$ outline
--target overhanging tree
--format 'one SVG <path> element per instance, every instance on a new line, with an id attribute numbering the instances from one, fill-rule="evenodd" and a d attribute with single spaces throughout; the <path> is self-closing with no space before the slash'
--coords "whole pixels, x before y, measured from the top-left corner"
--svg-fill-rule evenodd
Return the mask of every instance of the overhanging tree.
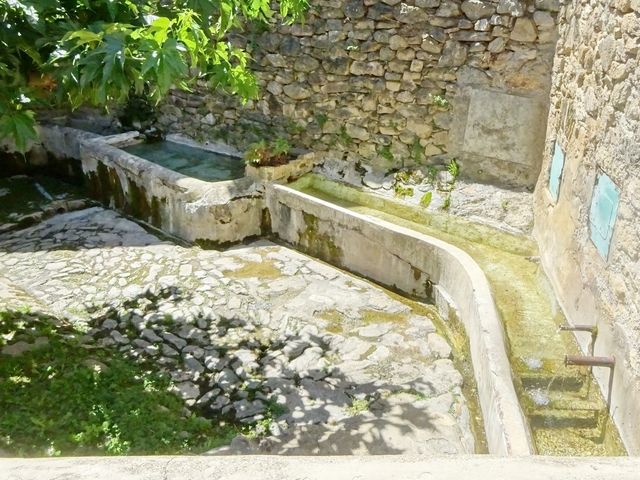
<path id="1" fill-rule="evenodd" d="M 132 94 L 145 94 L 158 103 L 172 87 L 188 90 L 199 80 L 205 80 L 213 88 L 221 88 L 247 99 L 257 96 L 257 82 L 248 67 L 249 57 L 244 50 L 230 45 L 226 38 L 230 32 L 243 30 L 251 22 L 269 22 L 277 13 L 287 24 L 300 18 L 307 6 L 306 0 L 185 0 L 0 0 L 0 14 L 3 24 L 0 34 L 0 137 L 11 137 L 19 150 L 23 151 L 28 141 L 37 138 L 33 105 L 65 105 L 75 108 L 82 105 L 107 106 L 124 102 Z"/>

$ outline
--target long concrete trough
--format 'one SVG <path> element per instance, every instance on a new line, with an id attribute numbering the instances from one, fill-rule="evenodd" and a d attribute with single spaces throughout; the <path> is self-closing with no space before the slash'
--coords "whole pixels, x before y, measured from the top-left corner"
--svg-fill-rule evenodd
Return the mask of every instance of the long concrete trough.
<path id="1" fill-rule="evenodd" d="M 457 310 L 469 339 L 473 367 L 490 453 L 501 455 L 527 455 L 533 453 L 531 436 L 513 384 L 502 324 L 496 309 L 488 281 L 480 268 L 470 256 L 458 248 L 432 237 L 377 219 L 356 213 L 282 185 L 267 186 L 266 200 L 271 216 L 272 232 L 286 242 L 318 258 L 409 294 L 449 300 Z"/>
<path id="2" fill-rule="evenodd" d="M 511 370 L 506 351 L 504 331 L 485 275 L 472 258 L 461 250 L 438 239 L 374 218 L 356 213 L 282 185 L 267 183 L 260 186 L 251 178 L 211 183 L 184 176 L 126 152 L 119 147 L 132 140 L 131 133 L 109 137 L 82 137 L 67 156 L 80 156 L 82 170 L 95 197 L 107 204 L 131 214 L 185 240 L 216 244 L 237 242 L 247 237 L 262 235 L 269 232 L 305 252 L 382 284 L 412 295 L 433 298 L 443 309 L 454 308 L 466 330 L 490 454 L 502 455 L 528 455 L 534 452 L 530 433 L 512 382 Z"/>

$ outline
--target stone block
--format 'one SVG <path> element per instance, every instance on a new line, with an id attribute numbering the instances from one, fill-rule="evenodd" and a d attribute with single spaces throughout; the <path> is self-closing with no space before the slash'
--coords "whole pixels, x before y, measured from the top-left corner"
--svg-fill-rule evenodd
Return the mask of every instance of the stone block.
<path id="1" fill-rule="evenodd" d="M 537 37 L 537 31 L 534 22 L 530 18 L 522 17 L 516 20 L 515 24 L 510 36 L 511 40 L 522 42 L 534 42 Z"/>
<path id="2" fill-rule="evenodd" d="M 519 164 L 535 170 L 539 165 L 545 131 L 546 107 L 543 98 L 518 96 L 489 90 L 471 89 L 469 97 L 469 105 L 462 147 L 462 151 L 466 154 Z"/>
<path id="3" fill-rule="evenodd" d="M 496 10 L 496 6 L 491 3 L 487 1 L 477 0 L 467 0 L 462 3 L 460 8 L 463 12 L 470 20 L 474 21 L 478 20 L 482 18 L 490 17 Z"/>

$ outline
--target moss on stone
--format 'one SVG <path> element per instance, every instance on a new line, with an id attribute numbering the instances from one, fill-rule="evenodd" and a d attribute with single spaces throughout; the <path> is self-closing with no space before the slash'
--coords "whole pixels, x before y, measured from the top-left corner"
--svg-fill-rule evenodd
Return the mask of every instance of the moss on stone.
<path id="1" fill-rule="evenodd" d="M 158 228 L 162 228 L 162 210 L 165 200 L 148 194 L 144 186 L 127 177 L 126 192 L 123 187 L 116 169 L 99 161 L 95 172 L 86 173 L 87 187 L 90 196 L 107 206 L 112 206 L 132 216 L 150 224 Z"/>
<path id="2" fill-rule="evenodd" d="M 151 202 L 151 215 L 150 220 L 152 225 L 158 228 L 162 227 L 162 218 L 161 211 L 162 213 L 161 207 L 166 203 L 165 199 L 159 199 L 153 195 Z"/>
<path id="3" fill-rule="evenodd" d="M 367 325 L 379 323 L 405 323 L 408 318 L 408 314 L 405 312 L 399 312 L 395 313 L 382 311 L 378 310 L 368 309 L 363 309 L 360 313 L 362 324 Z"/>
<path id="4" fill-rule="evenodd" d="M 264 259 L 260 262 L 244 261 L 244 265 L 240 268 L 235 270 L 225 270 L 224 273 L 227 277 L 234 278 L 245 278 L 274 279 L 282 277 L 282 273 L 274 264 L 272 260 Z"/>
<path id="5" fill-rule="evenodd" d="M 324 320 L 327 322 L 327 326 L 323 329 L 326 331 L 333 334 L 342 334 L 344 330 L 343 325 L 343 321 L 344 317 L 338 310 L 334 309 L 322 310 L 318 315 L 319 318 Z"/>
<path id="6" fill-rule="evenodd" d="M 106 165 L 102 162 L 98 161 L 96 171 L 87 174 L 88 186 L 88 190 L 91 197 L 96 199 L 108 206 L 112 205 L 121 209 L 125 206 L 125 196 L 117 171 L 113 168 Z"/>
<path id="7" fill-rule="evenodd" d="M 129 214 L 144 221 L 151 221 L 151 208 L 147 198 L 145 187 L 140 186 L 129 178 L 127 178 L 128 186 L 128 196 L 125 202 L 124 211 Z"/>
<path id="8" fill-rule="evenodd" d="M 271 216 L 270 212 L 268 208 L 263 208 L 261 214 L 261 235 L 266 236 L 271 235 L 272 231 L 272 227 Z"/>
<path id="9" fill-rule="evenodd" d="M 305 225 L 305 231 L 300 235 L 299 244 L 305 252 L 310 255 L 321 259 L 335 265 L 342 266 L 343 253 L 341 248 L 336 245 L 330 236 L 319 231 L 319 222 L 318 218 L 306 212 L 302 212 Z"/>

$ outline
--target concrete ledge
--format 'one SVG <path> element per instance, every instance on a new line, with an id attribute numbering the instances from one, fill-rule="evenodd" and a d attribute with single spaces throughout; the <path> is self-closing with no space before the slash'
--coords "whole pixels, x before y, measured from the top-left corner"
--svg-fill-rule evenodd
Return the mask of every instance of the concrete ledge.
<path id="1" fill-rule="evenodd" d="M 53 125 L 43 125 L 39 127 L 40 139 L 45 149 L 55 157 L 62 159 L 80 159 L 80 145 L 83 141 L 92 139 L 101 138 L 97 134 L 68 127 Z"/>
<path id="2" fill-rule="evenodd" d="M 408 293 L 423 296 L 433 296 L 434 285 L 441 288 L 454 303 L 467 332 L 490 453 L 505 455 L 526 455 L 534 452 L 529 431 L 512 382 L 511 370 L 506 351 L 503 328 L 495 306 L 488 282 L 483 272 L 471 257 L 460 249 L 432 237 L 377 219 L 356 213 L 281 185 L 268 185 L 265 196 L 271 216 L 272 232 L 301 250 L 376 281 Z"/>
<path id="3" fill-rule="evenodd" d="M 292 181 L 312 171 L 313 169 L 321 160 L 319 155 L 313 152 L 301 155 L 295 159 L 283 165 L 275 166 L 265 166 L 257 167 L 247 163 L 245 169 L 246 175 L 258 182 L 283 182 Z"/>
<path id="4" fill-rule="evenodd" d="M 441 457 L 397 456 L 287 457 L 270 456 L 200 457 L 179 456 L 135 457 L 95 457 L 32 459 L 0 459 L 0 477 L 6 480 L 131 480 L 135 479 L 192 480 L 322 480 L 387 480 L 391 478 L 399 480 L 459 480 L 463 479 L 484 480 L 600 480 L 604 479 L 637 480 L 640 469 L 640 457 L 590 458 L 529 456 L 525 457 L 500 457 L 475 455 Z"/>

